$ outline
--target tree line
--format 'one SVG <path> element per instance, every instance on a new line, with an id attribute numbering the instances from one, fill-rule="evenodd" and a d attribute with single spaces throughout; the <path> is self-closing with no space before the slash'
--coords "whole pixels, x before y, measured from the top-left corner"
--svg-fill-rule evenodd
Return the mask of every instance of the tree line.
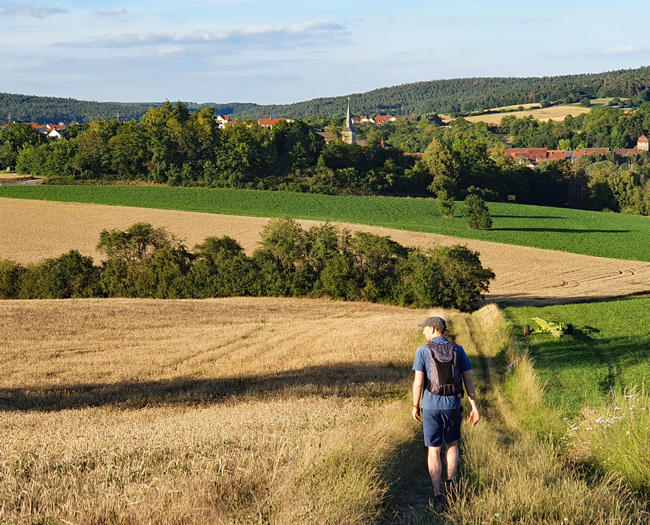
<path id="1" fill-rule="evenodd" d="M 183 103 L 166 103 L 158 108 L 151 108 L 139 122 L 98 121 L 68 128 L 64 139 L 39 145 L 28 143 L 16 152 L 16 170 L 20 173 L 48 177 L 51 182 L 98 181 L 107 182 L 139 180 L 172 185 L 270 189 L 336 194 L 382 194 L 394 191 L 407 191 L 409 185 L 407 169 L 413 168 L 414 160 L 404 156 L 398 148 L 362 147 L 336 142 L 326 144 L 324 138 L 303 122 L 281 122 L 271 127 L 261 127 L 251 121 L 239 121 L 222 129 L 218 127 L 212 107 L 191 113 Z"/>
<path id="2" fill-rule="evenodd" d="M 534 169 L 505 155 L 504 137 L 516 144 L 539 139 L 538 146 L 576 146 L 629 145 L 641 132 L 650 134 L 650 102 L 630 113 L 614 108 L 596 108 L 588 114 L 558 122 L 541 123 L 535 120 L 504 118 L 501 126 L 496 128 L 481 122 L 474 124 L 460 118 L 443 127 L 432 115 L 417 121 L 402 120 L 379 127 L 359 126 L 359 134 L 367 140 L 364 147 L 336 141 L 328 142 L 304 121 L 281 122 L 272 127 L 260 127 L 253 121 L 239 121 L 220 130 L 211 107 L 192 113 L 183 103 L 165 105 L 150 109 L 140 122 L 101 121 L 69 127 L 63 140 L 49 141 L 29 126 L 15 124 L 0 132 L 0 161 L 9 166 L 14 161 L 19 173 L 48 177 L 48 183 L 109 183 L 139 181 L 173 185 L 276 190 L 332 194 L 437 196 L 447 202 L 464 199 L 471 193 L 485 200 L 504 201 L 513 194 L 520 203 L 622 211 L 646 214 L 650 211 L 649 197 L 650 160 L 647 154 L 621 156 L 613 153 L 580 157 L 579 161 L 543 161 Z M 424 151 L 422 156 L 404 154 L 414 149 Z M 446 207 L 443 215 L 453 215 L 453 208 Z"/>
<path id="3" fill-rule="evenodd" d="M 515 78 L 511 77 L 472 78 L 426 81 L 376 89 L 365 93 L 351 95 L 352 106 L 357 115 L 396 114 L 401 115 L 434 113 L 455 114 L 534 102 L 545 104 L 572 103 L 602 97 L 622 97 L 629 105 L 637 106 L 650 99 L 650 66 L 635 69 L 621 70 L 600 73 L 542 77 Z M 14 120 L 40 122 L 89 122 L 93 120 L 114 118 L 118 114 L 128 120 L 137 120 L 145 114 L 150 106 L 160 106 L 162 103 L 104 103 L 62 98 L 32 96 L 0 93 L 0 121 L 6 121 L 10 115 Z M 280 116 L 294 119 L 318 116 L 341 117 L 346 113 L 347 96 L 321 98 L 285 105 L 261 105 L 249 103 L 232 103 L 224 104 L 202 103 L 202 107 L 213 106 L 217 113 L 231 115 L 245 119 L 271 116 L 273 110 Z M 201 107 L 195 103 L 185 103 L 193 110 Z"/>
<path id="4" fill-rule="evenodd" d="M 342 300 L 359 300 L 422 308 L 435 306 L 469 311 L 487 290 L 494 273 L 481 265 L 478 253 L 459 245 L 428 250 L 407 248 L 389 238 L 363 232 L 350 232 L 327 223 L 305 230 L 295 221 L 286 218 L 271 220 L 262 231 L 260 247 L 249 257 L 237 241 L 227 236 L 208 238 L 191 251 L 163 230 L 146 223 L 137 223 L 126 230 L 102 230 L 98 247 L 106 259 L 98 265 L 75 250 L 38 264 L 22 265 L 9 260 L 0 260 L 0 299 L 55 299 L 93 297 L 160 298 L 199 298 L 237 296 L 326 297 Z"/>

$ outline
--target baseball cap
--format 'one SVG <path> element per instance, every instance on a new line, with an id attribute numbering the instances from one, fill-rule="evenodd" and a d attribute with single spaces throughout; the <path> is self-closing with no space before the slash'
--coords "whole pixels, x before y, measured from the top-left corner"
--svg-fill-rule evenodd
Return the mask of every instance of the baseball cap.
<path id="1" fill-rule="evenodd" d="M 435 317 L 429 317 L 424 323 L 418 324 L 418 327 L 422 327 L 429 326 L 435 328 L 439 330 L 446 330 L 446 324 L 445 320 L 439 317 L 433 316 Z"/>

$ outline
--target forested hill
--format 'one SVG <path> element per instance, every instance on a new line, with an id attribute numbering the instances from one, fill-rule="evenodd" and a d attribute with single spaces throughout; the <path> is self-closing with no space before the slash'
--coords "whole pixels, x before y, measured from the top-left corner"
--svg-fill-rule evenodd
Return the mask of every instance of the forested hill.
<path id="1" fill-rule="evenodd" d="M 583 98 L 612 97 L 638 98 L 637 102 L 650 99 L 650 66 L 600 73 L 549 77 L 507 78 L 473 78 L 427 81 L 377 89 L 364 93 L 350 95 L 354 115 L 398 114 L 455 113 L 545 101 L 552 103 L 563 101 L 574 102 Z M 118 116 L 123 120 L 139 119 L 150 107 L 161 103 L 118 103 L 81 101 L 73 99 L 6 94 L 0 93 L 0 122 L 10 118 L 17 121 L 46 122 L 89 121 L 95 119 L 112 119 Z M 347 96 L 322 98 L 286 105 L 260 105 L 248 103 L 236 103 L 224 104 L 202 103 L 202 107 L 213 106 L 217 114 L 227 114 L 245 118 L 270 117 L 274 109 L 278 117 L 301 118 L 317 116 L 344 116 L 347 100 Z M 198 107 L 197 103 L 186 103 L 190 110 Z"/>
<path id="2" fill-rule="evenodd" d="M 650 67 L 646 67 L 593 74 L 572 75 L 549 77 L 509 78 L 473 78 L 427 81 L 377 89 L 366 93 L 350 95 L 352 107 L 355 115 L 373 116 L 379 113 L 400 115 L 434 113 L 446 114 L 480 110 L 542 101 L 559 102 L 569 98 L 569 102 L 576 102 L 583 98 L 616 97 L 640 97 L 650 101 Z M 345 115 L 347 96 L 323 98 L 292 104 L 272 106 L 257 106 L 242 112 L 241 117 L 268 116 L 274 108 L 278 117 L 301 118 L 317 115 L 340 116 Z"/>
<path id="3" fill-rule="evenodd" d="M 126 103 L 85 101 L 68 98 L 45 97 L 16 94 L 0 93 L 0 122 L 12 121 L 45 123 L 72 122 L 88 122 L 94 120 L 113 119 L 118 118 L 123 121 L 138 120 L 153 106 L 160 106 L 163 102 L 141 103 Z M 256 105 L 251 103 L 235 104 L 218 104 L 206 103 L 202 107 L 213 106 L 218 114 L 237 114 Z M 186 102 L 187 107 L 191 110 L 197 109 L 198 104 L 191 102 Z"/>

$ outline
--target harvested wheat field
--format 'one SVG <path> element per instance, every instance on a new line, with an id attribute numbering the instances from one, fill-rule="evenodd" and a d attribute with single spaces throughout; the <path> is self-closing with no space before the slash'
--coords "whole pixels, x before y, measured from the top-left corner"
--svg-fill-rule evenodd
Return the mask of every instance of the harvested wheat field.
<path id="1" fill-rule="evenodd" d="M 416 424 L 408 424 L 408 390 L 413 353 L 421 333 L 416 326 L 429 312 L 368 304 L 315 300 L 230 298 L 215 300 L 160 301 L 143 300 L 0 301 L 0 346 L 3 350 L 0 395 L 0 522 L 30 523 L 368 523 L 382 512 L 382 498 L 386 489 L 379 470 L 400 443 L 416 434 Z"/>
<path id="2" fill-rule="evenodd" d="M 0 523 L 37 524 L 193 524 L 238 523 L 311 524 L 424 523 L 560 523 L 568 515 L 573 523 L 645 523 L 644 504 L 611 479 L 588 481 L 561 462 L 556 450 L 539 442 L 519 424 L 501 395 L 501 366 L 496 358 L 507 342 L 508 324 L 494 304 L 471 315 L 337 301 L 257 298 L 229 298 L 208 300 L 130 300 L 0 301 L 0 343 L 4 356 L 0 369 Z M 416 324 L 432 313 L 447 317 L 453 335 L 472 359 L 483 420 L 476 429 L 465 424 L 458 502 L 441 517 L 428 508 L 432 492 L 419 425 L 410 419 L 410 371 L 414 349 L 423 341 Z"/>
<path id="3" fill-rule="evenodd" d="M 259 233 L 269 219 L 137 208 L 2 198 L 0 202 L 0 259 L 8 258 L 24 263 L 40 261 L 48 257 L 55 257 L 72 249 L 97 258 L 101 255 L 95 250 L 102 229 L 125 229 L 138 221 L 151 223 L 157 227 L 164 227 L 171 233 L 184 240 L 190 249 L 208 237 L 228 235 L 234 238 L 250 253 L 255 249 L 259 240 Z M 352 230 L 361 230 L 389 236 L 403 245 L 428 247 L 434 245 L 463 244 L 480 253 L 483 265 L 492 268 L 496 276 L 486 297 L 488 301 L 503 301 L 515 304 L 542 305 L 552 303 L 604 299 L 648 291 L 650 280 L 650 263 L 603 258 L 481 241 L 461 239 L 439 235 L 357 225 L 346 225 Z M 306 228 L 318 223 L 312 221 L 299 221 Z"/>
<path id="4" fill-rule="evenodd" d="M 482 121 L 488 124 L 497 125 L 501 124 L 501 119 L 506 116 L 513 116 L 518 118 L 529 117 L 542 121 L 549 121 L 547 120 L 562 121 L 568 115 L 576 117 L 584 113 L 589 113 L 591 109 L 579 106 L 568 106 L 560 105 L 558 106 L 551 106 L 546 108 L 536 107 L 530 107 L 522 111 L 518 111 L 494 113 L 486 115 L 472 115 L 464 118 L 468 121 L 476 123 Z"/>

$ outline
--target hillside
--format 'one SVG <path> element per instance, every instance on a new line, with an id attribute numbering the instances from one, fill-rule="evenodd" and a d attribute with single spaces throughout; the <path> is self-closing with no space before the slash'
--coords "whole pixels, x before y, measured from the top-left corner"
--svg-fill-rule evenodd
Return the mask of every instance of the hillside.
<path id="1" fill-rule="evenodd" d="M 0 93 L 0 122 L 9 121 L 46 123 L 55 122 L 87 122 L 95 120 L 118 118 L 123 121 L 138 120 L 153 106 L 160 106 L 163 102 L 126 103 L 86 101 L 69 98 L 44 97 L 16 94 Z M 226 114 L 239 113 L 255 104 L 221 104 L 205 103 L 202 107 L 213 106 L 218 114 Z M 199 105 L 193 102 L 185 102 L 190 110 L 195 110 Z"/>
<path id="2" fill-rule="evenodd" d="M 636 103 L 650 98 L 650 67 L 590 74 L 518 78 L 514 77 L 470 78 L 426 81 L 381 88 L 367 92 L 350 95 L 354 113 L 358 115 L 395 114 L 456 113 L 462 111 L 474 111 L 543 101 L 558 102 L 567 99 L 574 103 L 582 98 L 611 97 L 637 97 Z M 160 103 L 123 103 L 82 101 L 68 98 L 42 97 L 0 93 L 0 121 L 5 121 L 10 117 L 17 121 L 54 122 L 86 121 L 105 118 L 139 119 L 150 106 Z M 218 114 L 230 114 L 244 118 L 269 117 L 275 109 L 277 116 L 292 118 L 306 118 L 318 115 L 342 117 L 346 109 L 347 95 L 335 97 L 320 98 L 286 105 L 260 105 L 249 103 L 234 103 L 224 104 L 202 103 L 202 107 L 213 106 Z M 191 110 L 199 104 L 187 103 Z"/>

